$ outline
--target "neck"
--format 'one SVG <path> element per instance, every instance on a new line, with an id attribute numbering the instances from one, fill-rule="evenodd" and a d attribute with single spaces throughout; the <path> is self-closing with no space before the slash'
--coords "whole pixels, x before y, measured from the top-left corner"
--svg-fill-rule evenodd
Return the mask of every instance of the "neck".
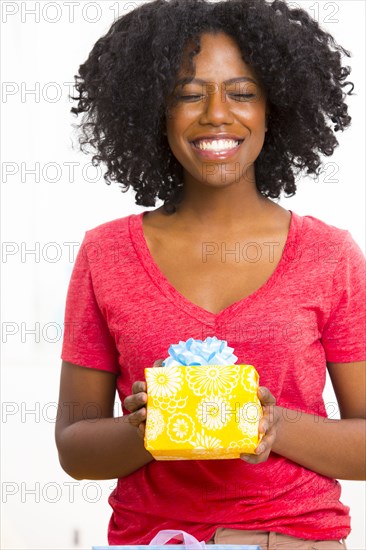
<path id="1" fill-rule="evenodd" d="M 272 201 L 260 194 L 255 185 L 249 186 L 236 186 L 236 185 L 225 187 L 194 186 L 187 183 L 184 188 L 182 202 L 177 205 L 174 216 L 176 220 L 187 226 L 193 226 L 197 228 L 227 231 L 231 229 L 235 230 L 236 228 L 256 226 L 261 217 L 266 214 L 271 206 L 274 206 Z"/>

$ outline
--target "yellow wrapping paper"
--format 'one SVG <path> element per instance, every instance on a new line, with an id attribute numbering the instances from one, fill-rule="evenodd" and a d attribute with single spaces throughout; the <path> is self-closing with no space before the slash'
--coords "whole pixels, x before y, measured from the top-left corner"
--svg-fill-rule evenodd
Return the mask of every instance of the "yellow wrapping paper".
<path id="1" fill-rule="evenodd" d="M 147 386 L 147 415 L 144 445 L 156 460 L 203 459 L 232 459 L 239 458 L 241 453 L 253 453 L 264 435 L 258 433 L 259 421 L 263 413 L 257 393 L 259 382 L 259 375 L 253 366 L 236 364 L 228 366 L 205 365 L 195 366 L 171 366 L 144 369 Z"/>

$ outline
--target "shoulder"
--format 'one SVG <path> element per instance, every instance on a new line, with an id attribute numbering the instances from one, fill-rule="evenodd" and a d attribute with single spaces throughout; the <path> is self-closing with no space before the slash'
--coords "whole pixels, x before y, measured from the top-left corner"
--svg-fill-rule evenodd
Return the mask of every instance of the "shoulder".
<path id="1" fill-rule="evenodd" d="M 132 214 L 124 217 L 115 219 L 101 224 L 93 228 L 86 230 L 85 234 L 88 241 L 103 241 L 108 240 L 112 238 L 116 238 L 120 239 L 124 237 L 128 237 L 130 219 L 136 216 Z"/>
<path id="2" fill-rule="evenodd" d="M 328 258 L 331 261 L 337 261 L 341 258 L 356 256 L 359 258 L 364 258 L 364 255 L 360 247 L 353 237 L 349 230 L 327 223 L 316 217 L 309 215 L 300 216 L 299 214 L 293 213 L 296 221 L 299 233 L 299 239 L 304 249 L 312 249 L 314 252 L 317 251 L 317 256 L 324 259 Z"/>
<path id="3" fill-rule="evenodd" d="M 343 242 L 347 237 L 349 233 L 347 229 L 342 228 L 329 224 L 322 220 L 316 217 L 309 215 L 305 215 L 301 216 L 295 213 L 295 215 L 301 225 L 302 236 L 305 238 L 319 238 L 326 239 L 330 238 L 334 240 L 339 242 Z"/>
<path id="4" fill-rule="evenodd" d="M 130 235 L 130 227 L 132 222 L 135 223 L 139 215 L 133 214 L 106 222 L 85 231 L 84 237 L 80 247 L 82 256 L 87 259 L 89 264 L 93 266 L 94 272 L 98 266 L 100 270 L 105 268 L 108 263 L 117 264 L 120 258 L 128 258 L 133 256 L 133 247 Z"/>

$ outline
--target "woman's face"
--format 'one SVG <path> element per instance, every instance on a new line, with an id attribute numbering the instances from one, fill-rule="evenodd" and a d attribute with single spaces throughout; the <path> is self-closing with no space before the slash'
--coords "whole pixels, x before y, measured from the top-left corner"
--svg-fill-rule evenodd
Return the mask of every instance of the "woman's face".
<path id="1" fill-rule="evenodd" d="M 265 95 L 252 69 L 243 61 L 239 48 L 231 37 L 223 33 L 215 34 L 206 33 L 201 36 L 201 52 L 194 57 L 196 68 L 195 79 L 188 84 L 180 83 L 181 79 L 188 75 L 183 66 L 179 73 L 174 92 L 175 100 L 167 111 L 167 138 L 173 154 L 183 167 L 185 183 L 196 182 L 217 186 L 224 186 L 238 182 L 249 181 L 255 188 L 254 163 L 263 146 L 266 128 L 266 102 Z"/>

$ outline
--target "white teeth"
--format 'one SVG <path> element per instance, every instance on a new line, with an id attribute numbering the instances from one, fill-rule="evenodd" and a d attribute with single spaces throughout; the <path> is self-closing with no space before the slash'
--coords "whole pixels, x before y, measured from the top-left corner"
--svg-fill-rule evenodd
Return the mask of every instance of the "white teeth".
<path id="1" fill-rule="evenodd" d="M 208 150 L 223 151 L 233 149 L 239 145 L 239 141 L 234 140 L 230 139 L 222 139 L 218 140 L 214 140 L 206 141 L 204 140 L 196 142 L 197 147 L 203 150 Z"/>

